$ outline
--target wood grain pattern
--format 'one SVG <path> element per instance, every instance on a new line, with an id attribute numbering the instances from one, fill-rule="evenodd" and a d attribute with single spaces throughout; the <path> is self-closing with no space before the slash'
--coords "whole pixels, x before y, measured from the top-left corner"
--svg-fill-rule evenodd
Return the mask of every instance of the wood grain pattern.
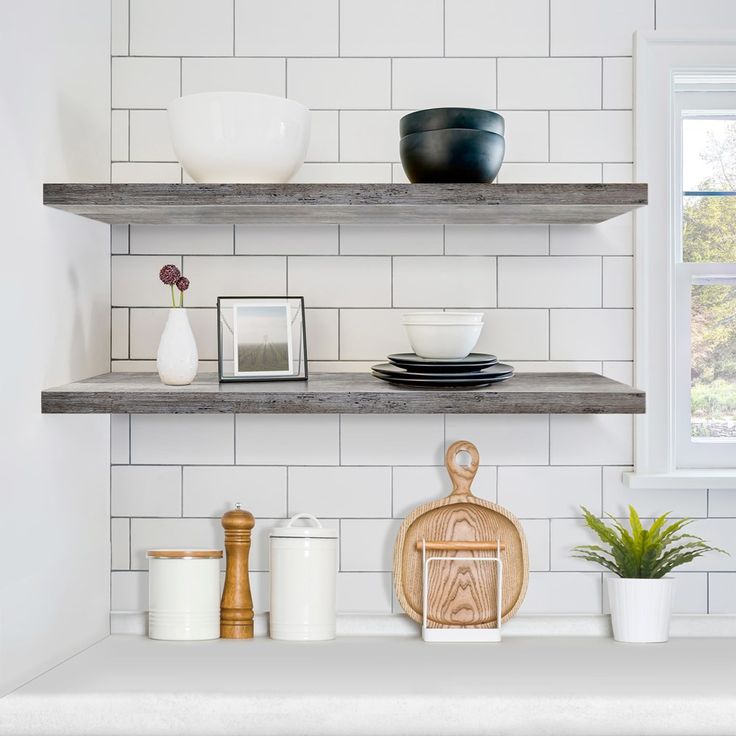
<path id="1" fill-rule="evenodd" d="M 219 384 L 216 374 L 199 374 L 191 385 L 176 387 L 162 385 L 156 373 L 110 373 L 59 387 L 44 390 L 41 397 L 42 411 L 46 413 L 310 413 L 485 413 L 636 414 L 645 412 L 645 393 L 594 373 L 519 373 L 509 380 L 479 389 L 419 388 L 393 385 L 365 373 L 310 373 L 309 381 L 240 383 Z"/>
<path id="2" fill-rule="evenodd" d="M 241 509 L 239 505 L 224 514 L 221 522 L 224 530 L 226 555 L 226 571 L 220 611 L 220 637 L 228 639 L 249 639 L 254 637 L 253 617 L 254 613 L 249 578 L 249 568 L 248 561 L 251 542 L 251 531 L 255 523 L 253 515 L 249 512 Z"/>
<path id="3" fill-rule="evenodd" d="M 422 622 L 423 577 L 421 548 L 423 539 L 429 542 L 453 542 L 450 549 L 436 549 L 432 557 L 488 557 L 486 542 L 501 540 L 503 569 L 502 622 L 514 615 L 523 601 L 528 583 L 528 557 L 526 541 L 522 527 L 513 515 L 502 507 L 474 496 L 470 488 L 479 464 L 478 450 L 469 441 L 459 441 L 449 447 L 446 454 L 446 464 L 454 488 L 448 497 L 419 506 L 403 522 L 396 540 L 393 565 L 396 595 L 404 611 L 417 622 Z M 434 563 L 429 569 L 428 626 L 432 628 L 454 626 L 480 628 L 496 627 L 499 614 L 496 601 L 497 569 L 495 565 L 460 560 L 456 562 Z M 456 455 L 463 450 L 471 455 L 471 465 L 466 468 L 457 464 Z"/>
<path id="4" fill-rule="evenodd" d="M 646 184 L 301 184 L 122 184 L 44 184 L 44 205 L 112 224 L 149 224 L 258 223 L 265 224 L 310 223 L 345 224 L 354 223 L 577 224 L 598 223 L 646 205 L 648 196 Z"/>

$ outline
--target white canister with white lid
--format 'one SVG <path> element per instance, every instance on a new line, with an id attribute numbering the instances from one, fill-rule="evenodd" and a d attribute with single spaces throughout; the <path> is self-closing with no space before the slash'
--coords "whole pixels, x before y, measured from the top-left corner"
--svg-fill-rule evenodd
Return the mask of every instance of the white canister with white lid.
<path id="1" fill-rule="evenodd" d="M 150 550 L 147 554 L 149 561 L 149 637 L 154 639 L 171 640 L 203 640 L 220 638 L 220 568 L 221 550 Z"/>
<path id="2" fill-rule="evenodd" d="M 298 514 L 291 518 L 286 526 L 273 528 L 270 533 L 271 601 L 270 610 L 270 635 L 272 639 L 291 640 L 326 640 L 335 638 L 336 610 L 337 530 L 323 527 L 320 521 L 310 514 Z M 308 526 L 298 526 L 293 523 L 300 519 L 306 519 L 312 523 Z"/>

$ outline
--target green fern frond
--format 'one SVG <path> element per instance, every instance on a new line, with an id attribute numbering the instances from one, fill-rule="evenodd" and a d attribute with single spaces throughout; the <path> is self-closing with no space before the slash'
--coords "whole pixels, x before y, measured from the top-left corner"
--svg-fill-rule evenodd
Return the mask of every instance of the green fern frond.
<path id="1" fill-rule="evenodd" d="M 608 523 L 593 514 L 586 507 L 581 507 L 586 525 L 597 535 L 603 545 L 580 545 L 573 548 L 574 557 L 595 563 L 625 578 L 660 578 L 682 565 L 690 562 L 709 552 L 730 554 L 724 550 L 711 546 L 703 538 L 681 531 L 695 520 L 688 518 L 680 519 L 670 522 L 670 512 L 658 516 L 648 528 L 644 527 L 635 508 L 629 504 L 629 530 L 614 516 L 607 513 Z"/>

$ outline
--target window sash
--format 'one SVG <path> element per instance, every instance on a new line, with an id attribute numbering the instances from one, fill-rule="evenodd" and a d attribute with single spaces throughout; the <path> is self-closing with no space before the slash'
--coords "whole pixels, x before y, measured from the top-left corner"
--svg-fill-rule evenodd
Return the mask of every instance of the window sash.
<path id="1" fill-rule="evenodd" d="M 736 264 L 718 263 L 683 262 L 683 196 L 734 196 L 736 192 L 683 191 L 683 120 L 689 118 L 736 119 L 736 92 L 715 90 L 693 91 L 678 91 L 679 86 L 686 84 L 687 75 L 683 75 L 679 85 L 675 84 L 674 103 L 672 110 L 672 153 L 671 214 L 670 264 L 673 283 L 670 291 L 673 337 L 671 344 L 672 390 L 673 409 L 671 414 L 674 463 L 675 469 L 710 468 L 736 468 L 736 443 L 732 441 L 700 441 L 692 439 L 691 392 L 691 289 L 694 276 L 707 277 L 717 275 L 736 276 Z"/>
<path id="2" fill-rule="evenodd" d="M 678 263 L 675 267 L 675 338 L 674 342 L 675 364 L 675 395 L 674 399 L 675 451 L 678 468 L 732 468 L 736 463 L 736 440 L 730 439 L 705 441 L 693 439 L 691 435 L 691 296 L 693 283 L 731 279 L 736 280 L 736 264 L 712 263 Z"/>

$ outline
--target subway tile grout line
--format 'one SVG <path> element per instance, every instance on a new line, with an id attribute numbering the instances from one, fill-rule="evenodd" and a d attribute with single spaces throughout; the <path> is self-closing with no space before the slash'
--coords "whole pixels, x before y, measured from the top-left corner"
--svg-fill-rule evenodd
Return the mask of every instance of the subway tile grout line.
<path id="1" fill-rule="evenodd" d="M 442 0 L 442 57 L 446 57 L 446 32 L 447 28 L 446 21 L 446 0 Z"/>
<path id="2" fill-rule="evenodd" d="M 394 108 L 394 86 L 393 82 L 394 74 L 394 58 L 390 56 L 389 63 L 389 102 L 389 106 L 392 111 Z"/>
<path id="3" fill-rule="evenodd" d="M 290 466 L 285 467 L 286 475 L 286 518 L 291 518 L 291 506 L 290 485 L 291 475 Z"/>
<path id="4" fill-rule="evenodd" d="M 341 362 L 341 310 L 337 308 L 337 353 L 338 359 L 337 357 L 337 362 Z"/>
<path id="5" fill-rule="evenodd" d="M 510 159 L 503 162 L 507 166 L 541 166 L 547 164 L 565 166 L 593 166 L 618 165 L 633 165 L 632 161 L 613 160 L 607 161 L 553 161 L 549 159 L 543 161 L 529 160 L 516 160 Z M 391 160 L 344 160 L 340 158 L 336 160 L 307 160 L 304 165 L 334 166 L 343 165 L 343 167 L 356 166 L 370 166 L 374 167 L 397 166 L 401 163 L 398 158 Z M 175 159 L 130 159 L 112 159 L 110 164 L 129 164 L 139 166 L 148 166 L 179 165 Z M 539 111 L 529 110 L 524 112 L 568 112 L 563 110 L 545 111 Z M 604 112 L 630 112 L 630 110 L 619 110 L 611 109 Z M 318 182 L 301 182 L 314 184 L 327 183 L 341 183 L 339 182 Z M 534 183 L 536 182 L 504 182 L 510 184 Z M 596 112 L 595 110 L 581 111 L 576 112 Z M 373 182 L 387 184 L 391 182 Z M 585 183 L 602 183 L 600 182 L 581 182 Z"/>
<path id="6" fill-rule="evenodd" d="M 343 466 L 342 447 L 342 414 L 338 414 L 338 466 Z"/>
<path id="7" fill-rule="evenodd" d="M 324 54 L 317 54 L 309 55 L 276 53 L 259 55 L 243 54 L 238 54 L 234 56 L 227 54 L 184 54 L 182 58 L 193 59 L 204 59 L 229 60 L 233 59 L 259 61 L 277 60 L 286 58 L 296 61 L 307 61 L 311 60 L 345 62 L 365 60 L 384 60 L 391 58 L 388 54 L 376 55 L 362 54 L 358 56 L 340 56 Z M 444 57 L 438 54 L 432 55 L 396 55 L 392 58 L 411 60 L 469 60 L 486 61 L 498 58 L 499 59 L 548 61 L 552 62 L 565 59 L 592 60 L 601 58 L 601 54 L 558 54 L 554 55 L 529 53 L 527 54 L 481 54 L 469 55 L 465 54 L 451 55 Z M 178 58 L 178 54 L 111 54 L 110 59 L 135 59 L 162 60 Z M 605 58 L 624 59 L 634 58 L 632 53 L 621 54 L 604 54 Z"/>
<path id="8" fill-rule="evenodd" d="M 233 461 L 231 465 L 236 466 L 237 464 L 237 415 L 233 413 Z"/>
<path id="9" fill-rule="evenodd" d="M 633 112 L 633 107 L 611 108 L 601 109 L 597 107 L 557 107 L 551 108 L 518 107 L 498 108 L 500 113 L 525 113 L 536 112 L 540 113 L 559 112 L 582 113 Z M 344 107 L 340 108 L 334 107 L 314 107 L 310 109 L 314 112 L 338 112 L 343 111 L 352 113 L 413 112 L 413 108 L 389 107 Z M 146 107 L 132 106 L 111 106 L 111 112 L 123 111 L 138 112 L 166 112 L 168 108 L 151 106 Z M 505 163 L 521 163 L 509 159 L 505 159 Z M 597 160 L 588 163 L 601 163 Z M 615 57 L 607 56 L 607 59 L 622 57 Z M 308 161 L 305 163 L 315 163 L 315 161 Z M 334 163 L 334 161 L 326 161 L 325 163 Z M 194 57 L 180 57 L 187 59 Z M 567 162 L 571 163 L 582 163 L 580 162 Z M 611 163 L 622 163 L 620 162 L 607 162 Z"/>

